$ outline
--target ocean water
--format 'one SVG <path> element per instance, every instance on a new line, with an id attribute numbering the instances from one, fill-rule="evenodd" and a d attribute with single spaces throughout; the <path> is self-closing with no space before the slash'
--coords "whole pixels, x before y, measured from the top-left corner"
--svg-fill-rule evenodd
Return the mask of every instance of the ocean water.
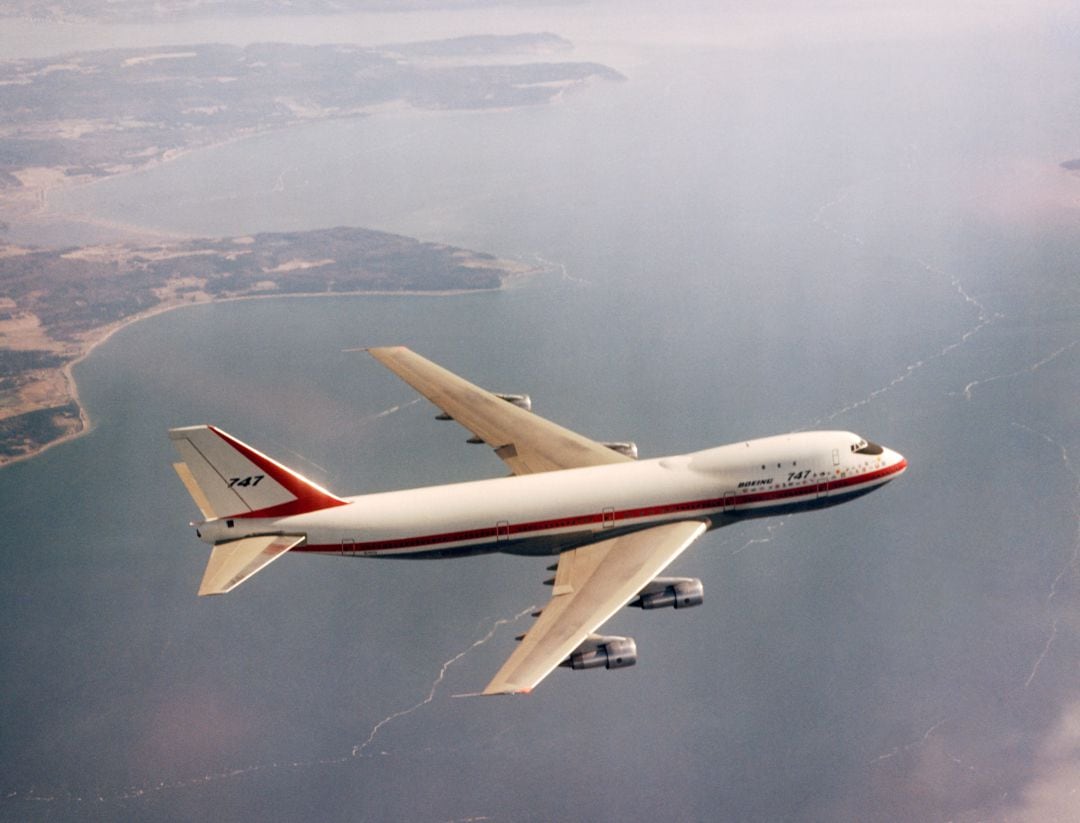
<path id="1" fill-rule="evenodd" d="M 1010 62 L 984 59 L 992 40 L 907 47 L 808 48 L 784 55 L 673 48 L 643 51 L 627 84 L 593 87 L 555 107 L 495 113 L 421 113 L 305 127 L 200 152 L 152 171 L 53 195 L 52 209 L 173 231 L 216 235 L 349 224 L 392 230 L 535 262 L 548 272 L 508 291 L 450 297 L 356 297 L 242 301 L 178 310 L 120 331 L 75 370 L 94 428 L 87 436 L 0 471 L 2 663 L 0 816 L 15 818 L 446 819 L 957 819 L 1038 816 L 1037 796 L 1068 801 L 1070 718 L 1075 712 L 1080 344 L 1074 265 L 1080 238 L 1061 200 L 1072 178 L 1052 176 L 1079 124 L 1057 87 L 1038 95 Z M 673 569 L 705 580 L 705 606 L 685 613 L 617 615 L 608 628 L 638 639 L 640 664 L 621 673 L 555 673 L 527 699 L 453 699 L 484 684 L 528 625 L 522 611 L 546 598 L 544 561 L 495 555 L 444 563 L 287 558 L 225 598 L 194 597 L 207 553 L 186 524 L 197 514 L 170 468 L 169 426 L 212 422 L 344 495 L 498 475 L 504 466 L 363 354 L 345 349 L 401 342 L 493 390 L 530 392 L 536 412 L 598 439 L 635 439 L 647 457 L 801 428 L 849 428 L 904 452 L 910 472 L 874 495 L 839 508 L 707 534 Z M 1075 88 L 1068 50 L 1042 50 L 1042 70 Z M 1042 118 L 1039 130 L 1010 125 L 1012 116 Z"/>

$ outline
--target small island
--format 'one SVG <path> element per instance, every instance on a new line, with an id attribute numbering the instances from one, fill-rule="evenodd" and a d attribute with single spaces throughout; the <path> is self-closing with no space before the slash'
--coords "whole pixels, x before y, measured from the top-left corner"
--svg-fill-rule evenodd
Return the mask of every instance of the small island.
<path id="1" fill-rule="evenodd" d="M 267 233 L 220 239 L 199 239 L 141 245 L 116 244 L 58 249 L 42 249 L 0 245 L 0 465 L 35 454 L 47 445 L 82 432 L 87 425 L 71 375 L 71 366 L 116 330 L 133 321 L 168 309 L 218 300 L 291 295 L 402 293 L 443 294 L 500 288 L 511 279 L 535 272 L 528 266 L 481 253 L 377 231 L 342 227 L 332 229 L 285 233 Z"/>

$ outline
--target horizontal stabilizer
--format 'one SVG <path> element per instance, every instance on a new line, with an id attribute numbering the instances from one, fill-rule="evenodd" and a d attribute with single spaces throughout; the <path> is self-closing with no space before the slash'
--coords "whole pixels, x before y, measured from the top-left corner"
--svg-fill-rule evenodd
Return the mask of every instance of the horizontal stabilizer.
<path id="1" fill-rule="evenodd" d="M 245 538 L 218 544 L 213 549 L 198 592 L 202 596 L 227 593 L 258 572 L 289 550 L 305 540 L 305 535 L 265 535 Z"/>

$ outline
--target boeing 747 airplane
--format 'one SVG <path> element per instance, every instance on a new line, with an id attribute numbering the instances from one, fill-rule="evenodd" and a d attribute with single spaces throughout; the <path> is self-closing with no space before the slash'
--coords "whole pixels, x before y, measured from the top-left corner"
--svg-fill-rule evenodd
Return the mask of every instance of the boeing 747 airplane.
<path id="1" fill-rule="evenodd" d="M 598 634 L 603 624 L 625 605 L 645 609 L 695 606 L 704 600 L 701 580 L 660 576 L 667 566 L 707 530 L 751 519 L 833 506 L 870 492 L 906 471 L 904 456 L 847 431 L 815 431 L 767 437 L 674 456 L 639 461 L 634 443 L 598 443 L 531 413 L 529 396 L 492 394 L 403 347 L 369 348 L 370 354 L 441 409 L 440 419 L 453 419 L 471 432 L 470 442 L 486 442 L 511 469 L 511 477 L 341 498 L 211 425 L 171 429 L 169 434 L 183 461 L 174 466 L 205 519 L 195 524 L 197 537 L 213 547 L 198 594 L 225 594 L 288 551 L 338 556 L 440 558 L 495 552 L 556 556 L 551 599 L 482 694 L 529 692 L 555 668 L 620 668 L 637 662 L 634 639 Z"/>

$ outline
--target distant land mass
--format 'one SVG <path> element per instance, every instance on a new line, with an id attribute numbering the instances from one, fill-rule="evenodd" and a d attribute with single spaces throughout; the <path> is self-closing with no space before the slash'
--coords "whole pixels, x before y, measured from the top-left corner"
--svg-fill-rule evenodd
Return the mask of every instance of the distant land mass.
<path id="1" fill-rule="evenodd" d="M 566 51 L 571 44 L 552 33 L 537 33 L 508 36 L 480 36 L 370 48 L 353 45 L 252 44 L 245 47 L 209 44 L 78 52 L 55 58 L 0 61 L 0 217 L 3 222 L 29 218 L 43 210 L 47 190 L 145 168 L 188 151 L 275 129 L 321 120 L 367 116 L 397 106 L 425 110 L 481 110 L 546 104 L 593 80 L 616 81 L 626 79 L 613 69 L 592 62 L 522 62 L 520 55 Z M 516 54 L 516 62 L 493 63 L 491 58 Z"/>
<path id="2" fill-rule="evenodd" d="M 87 427 L 69 368 L 115 330 L 138 318 L 176 307 L 219 300 L 262 296 L 396 292 L 440 293 L 499 288 L 511 277 L 530 274 L 530 267 L 477 252 L 364 229 L 340 227 L 306 232 L 268 233 L 220 239 L 195 239 L 145 245 L 115 244 L 58 249 L 42 249 L 0 245 L 0 465 L 32 455 L 50 444 L 82 432 Z"/>
<path id="3" fill-rule="evenodd" d="M 476 36 L 386 46 L 254 44 L 245 47 L 204 44 L 76 52 L 59 57 L 0 61 L 0 235 L 16 224 L 24 230 L 45 216 L 48 190 L 146 169 L 190 151 L 264 132 L 327 119 L 369 116 L 404 107 L 422 110 L 476 110 L 548 104 L 593 80 L 620 81 L 625 77 L 597 63 L 553 61 L 550 56 L 571 50 L 571 43 L 549 32 L 506 36 Z M 0 465 L 29 456 L 52 444 L 86 430 L 88 424 L 71 377 L 71 366 L 120 326 L 150 314 L 193 303 L 260 296 L 389 292 L 433 293 L 497 288 L 529 267 L 476 252 L 358 228 L 337 228 L 305 232 L 260 234 L 222 239 L 159 239 L 141 233 L 123 243 L 48 249 L 25 244 L 0 244 Z M 14 4 L 31 16 L 123 17 L 145 11 L 147 3 L 119 1 L 107 4 L 72 2 Z M 274 0 L 207 4 L 167 0 L 152 5 L 162 16 L 220 12 L 276 13 L 292 9 Z M 343 11 L 348 4 L 327 2 L 327 11 Z"/>
<path id="4" fill-rule="evenodd" d="M 1061 168 L 1071 171 L 1080 171 L 1080 158 L 1070 160 L 1060 163 Z"/>
<path id="5" fill-rule="evenodd" d="M 538 2 L 513 2 L 509 0 L 306 0 L 302 4 L 291 0 L 157 0 L 152 3 L 141 0 L 11 0 L 0 6 L 0 17 L 23 17 L 37 20 L 122 22 L 153 21 L 231 16 L 328 15 L 362 12 L 381 12 L 481 8 L 493 6 L 536 6 Z M 574 0 L 562 0 L 562 4 L 570 4 Z"/>

